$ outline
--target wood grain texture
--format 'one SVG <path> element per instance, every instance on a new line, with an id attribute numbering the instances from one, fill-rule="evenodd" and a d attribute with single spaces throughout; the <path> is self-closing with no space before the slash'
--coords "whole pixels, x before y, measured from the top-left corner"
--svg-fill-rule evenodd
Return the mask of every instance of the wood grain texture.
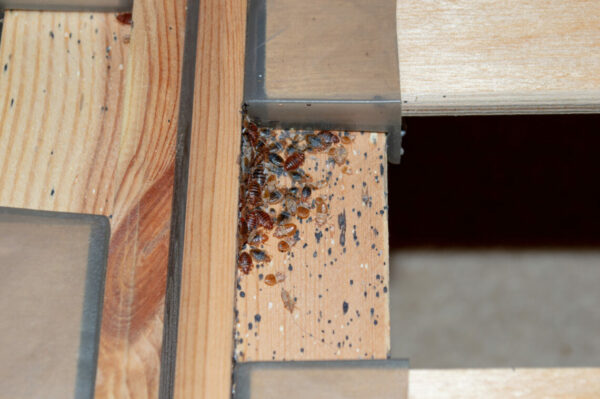
<path id="1" fill-rule="evenodd" d="M 313 205 L 309 218 L 300 224 L 300 219 L 292 218 L 298 228 L 300 240 L 288 253 L 277 251 L 278 239 L 272 236 L 264 245 L 264 250 L 272 257 L 270 262 L 259 265 L 247 276 L 238 271 L 236 299 L 236 361 L 350 359 L 385 359 L 390 348 L 388 277 L 389 273 L 386 174 L 387 168 L 385 134 L 372 133 L 368 134 L 356 134 L 354 142 L 346 146 L 350 170 L 343 172 L 342 167 L 328 161 L 328 152 L 308 154 L 302 168 L 316 181 L 328 179 L 328 185 L 313 192 L 311 201 L 319 196 L 324 198 L 329 209 L 327 221 L 319 227 L 315 219 L 316 213 Z M 294 312 L 289 312 L 285 307 L 280 294 L 283 288 L 296 300 Z M 282 273 L 286 280 L 271 287 L 265 284 L 264 275 Z M 289 188 L 292 184 L 288 177 L 282 176 L 277 186 Z"/>
<path id="2" fill-rule="evenodd" d="M 179 69 L 183 39 L 184 1 L 137 1 L 133 13 L 135 29 L 119 23 L 112 13 L 7 12 L 0 49 L 0 163 L 0 205 L 38 209 L 103 214 L 110 217 L 112 232 L 108 265 L 96 391 L 96 398 L 157 397 L 164 290 L 169 236 L 176 125 L 180 80 Z"/>
<path id="3" fill-rule="evenodd" d="M 553 369 L 463 369 L 441 370 L 411 370 L 409 377 L 409 399 L 432 399 L 436 398 L 459 399 L 473 399 L 477 398 L 504 399 L 516 398 L 523 399 L 594 399 L 600 397 L 600 369 L 594 368 L 563 368 Z"/>
<path id="4" fill-rule="evenodd" d="M 429 1 L 413 0 L 397 0 L 397 22 L 403 114 L 408 115 L 553 113 L 597 113 L 600 109 L 600 3 L 592 0 L 581 0 L 573 2 L 530 0 Z"/>
<path id="5" fill-rule="evenodd" d="M 188 398 L 225 399 L 231 396 L 231 371 L 233 347 L 233 308 L 234 304 L 237 213 L 241 112 L 242 104 L 246 9 L 246 0 L 208 0 L 200 2 L 194 102 L 190 150 L 188 188 L 182 273 L 174 398 Z"/>

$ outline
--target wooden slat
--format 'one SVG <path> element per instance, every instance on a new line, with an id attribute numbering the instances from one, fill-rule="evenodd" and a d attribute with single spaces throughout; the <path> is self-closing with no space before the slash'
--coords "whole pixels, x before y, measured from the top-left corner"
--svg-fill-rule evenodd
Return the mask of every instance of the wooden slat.
<path id="1" fill-rule="evenodd" d="M 300 241 L 288 252 L 282 253 L 277 250 L 278 240 L 271 235 L 263 247 L 272 259 L 247 275 L 238 272 L 236 300 L 236 361 L 352 359 L 385 359 L 390 348 L 388 277 L 389 273 L 386 172 L 387 168 L 385 135 L 376 133 L 355 135 L 355 142 L 346 146 L 348 153 L 346 171 L 328 161 L 328 153 L 308 153 L 303 168 L 315 181 L 328 180 L 327 186 L 313 192 L 309 205 L 318 196 L 325 198 L 329 213 L 327 222 L 320 226 L 315 221 L 316 212 L 313 205 L 310 218 L 301 223 L 294 217 L 293 222 L 298 226 Z M 297 300 L 293 314 L 285 309 L 281 296 L 282 288 Z M 263 275 L 282 273 L 286 280 L 274 286 L 266 286 Z M 291 179 L 281 176 L 277 184 L 283 188 L 291 187 Z"/>
<path id="2" fill-rule="evenodd" d="M 114 14 L 93 13 L 7 12 L 0 49 L 0 157 L 2 164 L 0 175 L 0 205 L 50 210 L 104 214 L 110 217 L 112 230 L 99 358 L 96 398 L 157 397 L 162 331 L 163 303 L 169 236 L 176 125 L 180 79 L 179 71 L 183 38 L 184 1 L 157 1 L 136 2 L 133 14 L 135 29 L 117 22 Z"/>
<path id="3" fill-rule="evenodd" d="M 598 398 L 600 394 L 600 368 L 565 368 L 561 369 L 463 369 L 441 370 L 411 370 L 409 376 L 409 399 L 432 399 L 436 398 L 459 399 L 474 399 L 478 398 L 499 399 L 517 398 L 522 399 L 587 399 Z"/>
<path id="4" fill-rule="evenodd" d="M 397 21 L 403 113 L 409 115 L 486 114 L 600 112 L 600 3 L 593 0 L 566 2 L 559 0 L 443 1 L 398 0 Z"/>
<path id="5" fill-rule="evenodd" d="M 190 151 L 188 187 L 185 227 L 174 394 L 175 398 L 196 398 L 225 399 L 231 396 L 231 362 L 233 351 L 233 306 L 235 283 L 237 208 L 241 114 L 245 34 L 246 0 L 208 0 L 200 2 L 195 87 Z"/>

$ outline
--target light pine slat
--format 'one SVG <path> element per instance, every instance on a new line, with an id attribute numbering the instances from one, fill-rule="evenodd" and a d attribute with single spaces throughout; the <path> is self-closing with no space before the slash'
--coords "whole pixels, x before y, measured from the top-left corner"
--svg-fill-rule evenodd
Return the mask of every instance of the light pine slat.
<path id="1" fill-rule="evenodd" d="M 135 1 L 134 14 L 135 29 L 119 23 L 112 13 L 7 12 L 0 49 L 0 205 L 5 206 L 102 214 L 111 217 L 111 238 L 96 390 L 96 398 L 157 397 L 164 295 L 170 224 L 173 172 L 185 9 L 185 1 Z"/>
<path id="2" fill-rule="evenodd" d="M 558 0 L 511 0 L 443 1 L 397 0 L 397 22 L 403 114 L 408 115 L 502 114 L 539 113 L 596 113 L 600 111 L 600 3 L 593 0 L 566 2 Z"/>
<path id="3" fill-rule="evenodd" d="M 487 398 L 492 399 L 567 399 L 594 399 L 600 396 L 600 368 L 549 368 L 547 369 L 462 369 L 440 370 L 410 370 L 409 377 L 409 399 L 432 399 L 436 398 L 463 399 Z"/>
<path id="4" fill-rule="evenodd" d="M 208 0 L 200 2 L 195 82 L 185 226 L 174 395 L 177 399 L 188 398 L 225 399 L 231 396 L 231 374 L 233 347 L 233 315 L 235 283 L 237 210 L 240 138 L 246 12 L 246 0 Z"/>
<path id="5" fill-rule="evenodd" d="M 328 164 L 328 153 L 308 153 L 302 168 L 316 181 L 324 179 L 331 173 L 328 186 L 313 191 L 311 201 L 320 195 L 329 207 L 328 221 L 321 226 L 317 226 L 315 208 L 311 209 L 310 218 L 301 223 L 294 217 L 292 222 L 298 226 L 300 240 L 289 252 L 282 253 L 277 250 L 278 239 L 271 235 L 263 247 L 273 260 L 256 267 L 247 276 L 238 271 L 236 298 L 236 360 L 241 361 L 351 359 L 385 359 L 390 348 L 389 296 L 388 287 L 389 267 L 387 193 L 386 180 L 387 176 L 386 139 L 384 133 L 356 134 L 353 143 L 345 146 L 348 152 L 348 169 Z M 297 300 L 293 314 L 285 309 L 281 296 L 282 288 Z M 282 273 L 286 280 L 273 286 L 265 284 L 264 275 Z M 290 178 L 280 177 L 278 185 L 285 188 L 291 186 Z"/>

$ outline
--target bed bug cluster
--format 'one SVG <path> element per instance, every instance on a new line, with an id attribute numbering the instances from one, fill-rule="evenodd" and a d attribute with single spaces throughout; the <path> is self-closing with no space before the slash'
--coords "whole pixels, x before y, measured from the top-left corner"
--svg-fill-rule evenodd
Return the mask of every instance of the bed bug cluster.
<path id="1" fill-rule="evenodd" d="M 326 153 L 328 167 L 342 166 L 345 174 L 349 168 L 347 159 L 348 151 L 345 146 L 352 143 L 353 136 L 345 132 L 340 134 L 326 130 L 320 131 L 278 130 L 259 127 L 246 116 L 243 123 L 242 139 L 241 175 L 240 179 L 238 233 L 238 268 L 244 274 L 249 274 L 255 265 L 267 263 L 272 259 L 264 249 L 264 244 L 271 238 L 277 240 L 276 250 L 284 253 L 288 252 L 301 240 L 297 224 L 301 221 L 306 222 L 312 221 L 318 226 L 322 226 L 328 222 L 329 210 L 326 196 L 319 195 L 319 190 L 327 186 L 329 177 L 317 181 L 302 168 L 307 158 L 317 153 Z M 266 275 L 264 282 L 268 285 L 274 285 L 283 281 L 285 277 L 281 273 Z"/>

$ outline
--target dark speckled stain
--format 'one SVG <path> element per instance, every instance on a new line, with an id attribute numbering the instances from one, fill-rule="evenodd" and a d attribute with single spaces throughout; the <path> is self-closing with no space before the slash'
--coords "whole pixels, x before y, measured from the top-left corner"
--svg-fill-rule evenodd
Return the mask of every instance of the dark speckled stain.
<path id="1" fill-rule="evenodd" d="M 49 34 L 52 39 L 54 39 L 54 34 L 51 30 L 49 33 Z"/>
<path id="2" fill-rule="evenodd" d="M 315 233 L 315 238 L 318 245 L 320 242 L 321 237 L 322 239 L 323 233 L 320 231 L 316 232 Z"/>
<path id="3" fill-rule="evenodd" d="M 347 314 L 347 313 L 349 309 L 349 305 L 345 300 L 343 303 L 343 313 L 346 314 Z"/>

